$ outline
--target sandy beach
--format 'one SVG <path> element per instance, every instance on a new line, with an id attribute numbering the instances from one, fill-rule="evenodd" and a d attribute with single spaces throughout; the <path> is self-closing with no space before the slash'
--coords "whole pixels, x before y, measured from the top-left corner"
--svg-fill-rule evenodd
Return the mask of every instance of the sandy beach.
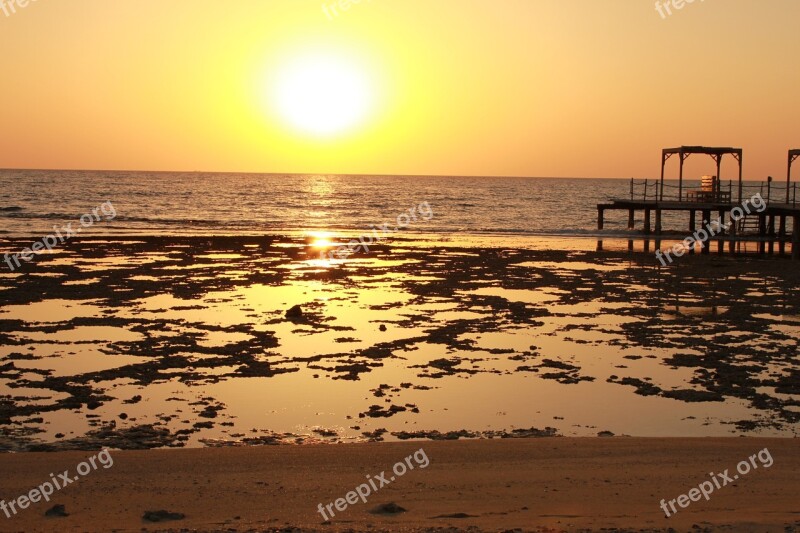
<path id="1" fill-rule="evenodd" d="M 720 531 L 787 532 L 800 530 L 800 508 L 797 497 L 800 456 L 796 439 L 715 439 L 547 438 L 464 441 L 140 451 L 112 451 L 113 466 L 93 472 L 55 494 L 49 503 L 41 502 L 0 521 L 1 531 L 293 531 L 430 531 L 449 528 L 454 531 L 628 531 Z M 50 478 L 51 473 L 73 468 L 90 454 L 83 452 L 0 454 L 3 495 L 23 494 Z M 737 464 L 767 447 L 774 463 L 755 469 L 711 493 L 708 501 L 702 498 L 668 518 L 659 506 L 662 499 L 673 500 L 709 478 L 709 473 L 736 472 Z M 427 468 L 417 468 L 339 513 L 325 524 L 317 508 L 343 498 L 369 476 L 390 475 L 394 464 L 422 448 L 429 461 Z M 146 511 L 163 511 L 186 515 L 180 520 L 153 523 L 142 519 Z M 43 513 L 54 504 L 64 504 L 67 517 L 45 518 Z M 391 502 L 407 511 L 394 514 L 373 514 L 375 508 Z"/>

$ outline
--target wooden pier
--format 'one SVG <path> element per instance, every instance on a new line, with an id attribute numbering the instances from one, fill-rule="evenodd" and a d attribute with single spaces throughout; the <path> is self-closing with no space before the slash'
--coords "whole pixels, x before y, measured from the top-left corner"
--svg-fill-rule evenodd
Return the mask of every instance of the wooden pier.
<path id="1" fill-rule="evenodd" d="M 797 185 L 791 183 L 792 164 L 800 155 L 800 150 L 790 150 L 785 194 L 780 203 L 772 201 L 773 191 L 778 195 L 782 192 L 773 186 L 771 178 L 764 184 L 757 186 L 759 193 L 748 194 L 742 180 L 742 149 L 733 148 L 685 147 L 666 149 L 662 152 L 662 169 L 660 182 L 651 183 L 647 180 L 639 183 L 640 191 L 636 190 L 636 182 L 631 180 L 630 199 L 613 199 L 608 203 L 598 204 L 598 230 L 604 229 L 606 211 L 620 210 L 628 212 L 628 230 L 635 230 L 636 213 L 641 211 L 644 215 L 642 233 L 648 250 L 650 238 L 654 238 L 657 251 L 664 238 L 662 220 L 664 212 L 685 212 L 688 216 L 688 232 L 684 237 L 699 236 L 696 240 L 703 254 L 710 253 L 711 241 L 717 241 L 718 253 L 723 253 L 727 241 L 729 253 L 736 253 L 743 243 L 756 243 L 759 254 L 786 254 L 787 243 L 791 244 L 793 259 L 800 260 L 800 206 L 797 202 Z M 716 162 L 717 175 L 703 180 L 702 189 L 684 190 L 683 175 L 683 163 L 690 154 L 709 154 Z M 730 153 L 739 163 L 739 178 L 736 193 L 737 201 L 733 200 L 733 182 L 729 182 L 727 192 L 718 179 L 722 157 Z M 664 184 L 664 165 L 672 155 L 680 155 L 680 176 L 677 186 Z M 665 196 L 665 187 L 677 189 L 677 194 Z M 749 201 L 757 195 L 763 200 L 754 204 Z M 788 221 L 792 221 L 792 232 L 788 232 Z M 693 244 L 688 253 L 696 253 Z"/>

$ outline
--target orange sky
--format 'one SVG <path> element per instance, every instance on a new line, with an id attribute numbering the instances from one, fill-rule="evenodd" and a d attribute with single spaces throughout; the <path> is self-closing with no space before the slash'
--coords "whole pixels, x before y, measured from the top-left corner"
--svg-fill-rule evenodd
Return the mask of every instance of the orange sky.
<path id="1" fill-rule="evenodd" d="M 800 147 L 800 69 L 791 61 L 800 55 L 800 2 L 793 0 L 697 0 L 663 19 L 649 0 L 365 0 L 329 18 L 335 0 L 39 0 L 6 15 L 0 10 L 0 126 L 0 167 L 342 173 L 626 177 L 658 176 L 660 148 L 685 144 L 736 146 L 745 149 L 745 177 L 760 180 L 768 174 L 785 179 L 786 149 Z M 314 54 L 343 61 L 367 80 L 372 105 L 355 127 L 323 137 L 306 134 L 285 121 L 271 96 L 292 68 Z M 712 172 L 711 159 L 699 158 L 686 169 L 689 176 Z M 331 91 L 325 109 L 347 112 L 344 96 Z M 734 177 L 734 165 L 728 162 L 723 177 Z"/>

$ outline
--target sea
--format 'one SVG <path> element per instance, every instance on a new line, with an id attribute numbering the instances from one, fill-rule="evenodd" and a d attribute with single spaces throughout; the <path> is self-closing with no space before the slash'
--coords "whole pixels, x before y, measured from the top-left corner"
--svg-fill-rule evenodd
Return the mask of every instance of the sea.
<path id="1" fill-rule="evenodd" d="M 607 212 L 604 231 L 597 231 L 597 204 L 615 198 L 630 198 L 630 179 L 492 177 L 327 175 L 88 171 L 0 170 L 0 234 L 15 238 L 51 234 L 54 226 L 75 222 L 103 202 L 111 202 L 117 216 L 80 230 L 82 235 L 181 235 L 200 234 L 261 235 L 265 234 L 298 235 L 324 232 L 346 235 L 362 233 L 382 224 L 395 225 L 397 217 L 421 205 L 429 206 L 433 216 L 408 223 L 399 237 L 434 236 L 604 237 L 629 236 L 626 212 Z M 681 231 L 687 224 L 679 215 L 665 213 L 665 230 Z M 686 180 L 686 188 L 699 186 L 699 181 Z"/>

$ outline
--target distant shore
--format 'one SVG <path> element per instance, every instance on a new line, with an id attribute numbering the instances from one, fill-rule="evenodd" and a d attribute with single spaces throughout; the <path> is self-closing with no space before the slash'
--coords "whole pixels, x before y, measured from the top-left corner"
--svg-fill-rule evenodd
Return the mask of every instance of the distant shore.
<path id="1" fill-rule="evenodd" d="M 798 500 L 800 457 L 796 439 L 717 438 L 711 439 L 547 438 L 303 446 L 275 446 L 219 449 L 111 451 L 112 467 L 100 468 L 52 495 L 50 502 L 37 502 L 9 519 L 0 514 L 0 530 L 7 531 L 278 531 L 421 531 L 430 528 L 456 528 L 451 530 L 598 531 L 605 527 L 612 530 L 681 531 L 793 531 L 800 526 Z M 0 454 L 0 467 L 3 473 L 2 498 L 11 500 L 90 457 L 89 452 Z M 737 463 L 767 448 L 774 463 L 768 468 L 756 468 L 747 474 L 667 518 L 660 507 L 661 500 L 676 499 L 710 478 L 708 473 L 736 472 Z M 325 525 L 318 508 L 342 499 L 368 478 L 391 474 L 393 465 L 423 448 L 429 462 L 426 469 L 414 468 L 369 496 L 366 503 L 349 504 Z M 185 518 L 153 523 L 142 519 L 147 511 L 166 511 Z M 63 504 L 67 517 L 45 517 L 44 512 L 56 504 Z"/>

